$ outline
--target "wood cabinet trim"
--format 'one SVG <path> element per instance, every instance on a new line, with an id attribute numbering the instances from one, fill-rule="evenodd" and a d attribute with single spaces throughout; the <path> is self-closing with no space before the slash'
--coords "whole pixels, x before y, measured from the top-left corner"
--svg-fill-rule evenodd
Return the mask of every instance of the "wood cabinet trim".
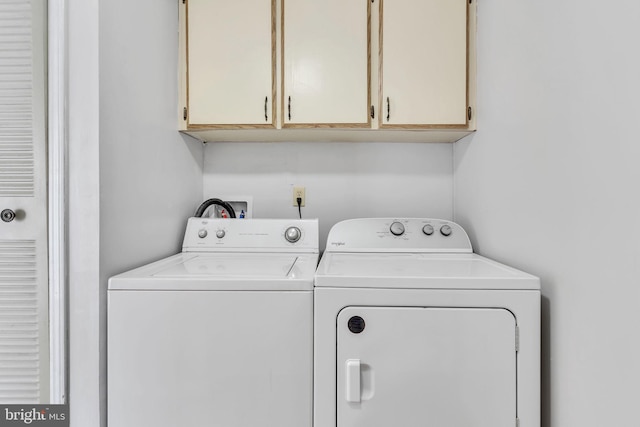
<path id="1" fill-rule="evenodd" d="M 470 60 L 470 32 L 469 27 L 470 18 L 469 20 L 470 8 L 470 4 L 471 0 L 466 0 L 466 64 L 466 103 L 467 112 L 465 112 L 465 124 L 468 128 L 469 122 L 469 117 L 468 113 L 470 105 L 470 97 L 469 93 L 470 89 L 470 80 L 469 82 L 470 74 L 470 70 L 469 66 Z"/>
<path id="2" fill-rule="evenodd" d="M 211 129 L 185 130 L 181 132 L 189 135 L 204 142 L 290 142 L 337 142 L 341 143 L 368 142 L 402 143 L 406 142 L 415 143 L 447 143 L 457 141 L 474 132 L 467 129 L 431 129 L 427 131 L 394 129 L 340 128 L 292 128 L 288 127 L 284 129 Z"/>
<path id="3" fill-rule="evenodd" d="M 211 130 L 234 129 L 276 129 L 275 124 L 192 124 L 188 125 L 187 130 L 191 131 L 204 130 Z"/>
<path id="4" fill-rule="evenodd" d="M 185 60 L 186 58 L 186 107 L 185 105 L 186 113 L 186 125 L 188 129 L 190 125 L 190 96 L 189 63 L 190 65 L 189 58 L 189 1 L 185 0 L 185 41 L 186 45 L 185 49 L 186 53 Z"/>
<path id="5" fill-rule="evenodd" d="M 367 0 L 367 103 L 366 108 L 367 126 L 370 128 L 372 124 L 372 119 L 370 114 L 370 110 L 372 105 L 371 93 L 372 77 L 372 48 L 371 35 L 372 27 L 371 6 L 371 2 Z"/>
<path id="6" fill-rule="evenodd" d="M 383 4 L 384 0 L 379 0 L 379 4 L 378 6 L 379 10 L 378 33 L 378 127 L 382 129 L 383 123 L 383 53 Z"/>
<path id="7" fill-rule="evenodd" d="M 285 105 L 285 88 L 284 79 L 285 75 L 284 58 L 284 54 L 285 46 L 284 48 L 285 32 L 285 4 L 286 0 L 281 0 L 280 21 L 280 70 L 281 98 L 280 96 L 281 106 L 280 111 L 282 112 L 282 116 L 281 121 L 283 128 L 285 123 L 286 118 Z"/>
<path id="8" fill-rule="evenodd" d="M 468 128 L 467 124 L 382 124 L 379 129 L 394 130 L 399 130 L 403 129 L 408 130 L 419 130 L 442 129 L 449 129 L 464 130 Z"/>
<path id="9" fill-rule="evenodd" d="M 320 129 L 324 128 L 329 129 L 370 129 L 370 124 L 366 123 L 288 123 L 283 125 L 283 129 Z"/>
<path id="10" fill-rule="evenodd" d="M 276 16 L 277 12 L 276 5 L 276 0 L 272 0 L 271 5 L 271 21 L 272 35 L 271 33 L 272 41 L 272 53 L 271 57 L 272 65 L 272 70 L 271 74 L 272 78 L 271 111 L 272 120 L 271 123 L 271 127 L 275 127 L 277 122 L 277 104 L 276 100 L 277 94 L 277 85 L 276 81 L 277 71 L 277 54 L 276 50 L 277 34 Z"/>

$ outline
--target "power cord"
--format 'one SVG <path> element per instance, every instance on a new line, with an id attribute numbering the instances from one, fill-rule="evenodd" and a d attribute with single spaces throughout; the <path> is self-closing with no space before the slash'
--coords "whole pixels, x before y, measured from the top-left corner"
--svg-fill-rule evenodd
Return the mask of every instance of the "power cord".
<path id="1" fill-rule="evenodd" d="M 301 197 L 297 197 L 296 199 L 299 212 L 299 218 L 302 219 L 301 211 L 301 207 L 302 199 Z"/>

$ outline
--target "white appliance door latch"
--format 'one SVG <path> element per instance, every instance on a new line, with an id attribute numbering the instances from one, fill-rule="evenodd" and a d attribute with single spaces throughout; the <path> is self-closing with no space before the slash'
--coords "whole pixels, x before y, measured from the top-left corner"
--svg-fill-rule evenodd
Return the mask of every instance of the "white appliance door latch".
<path id="1" fill-rule="evenodd" d="M 359 359 L 349 359 L 345 361 L 346 383 L 346 387 L 345 394 L 347 402 L 360 403 L 361 401 L 361 364 Z"/>

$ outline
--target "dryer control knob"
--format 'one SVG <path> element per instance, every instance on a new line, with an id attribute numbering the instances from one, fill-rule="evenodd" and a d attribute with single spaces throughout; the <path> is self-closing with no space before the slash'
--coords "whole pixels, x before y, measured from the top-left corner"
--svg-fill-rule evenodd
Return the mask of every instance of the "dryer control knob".
<path id="1" fill-rule="evenodd" d="M 202 229 L 198 231 L 198 236 L 201 238 L 205 238 L 208 234 L 207 230 L 206 229 Z"/>
<path id="2" fill-rule="evenodd" d="M 428 224 L 424 226 L 422 230 L 424 234 L 429 236 L 433 234 L 434 233 L 434 229 L 432 225 Z"/>
<path id="3" fill-rule="evenodd" d="M 451 227 L 448 225 L 443 225 L 440 229 L 440 231 L 443 236 L 447 236 L 451 235 L 452 231 Z"/>
<path id="4" fill-rule="evenodd" d="M 222 239 L 226 234 L 224 230 L 217 230 L 216 233 L 216 237 L 220 239 Z"/>
<path id="5" fill-rule="evenodd" d="M 390 232 L 396 236 L 400 236 L 404 234 L 405 230 L 405 228 L 403 224 L 399 222 L 393 222 L 390 227 Z"/>
<path id="6" fill-rule="evenodd" d="M 285 234 L 285 238 L 288 242 L 293 243 L 297 242 L 301 237 L 301 231 L 299 228 L 295 227 L 290 227 L 286 229 Z"/>

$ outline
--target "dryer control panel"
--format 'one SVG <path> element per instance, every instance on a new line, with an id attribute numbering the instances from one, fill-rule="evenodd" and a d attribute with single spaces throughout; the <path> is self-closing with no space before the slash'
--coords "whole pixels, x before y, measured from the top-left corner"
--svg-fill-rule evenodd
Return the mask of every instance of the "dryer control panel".
<path id="1" fill-rule="evenodd" d="M 311 253 L 318 253 L 319 249 L 318 224 L 318 219 L 305 220 L 285 219 L 246 219 L 240 220 L 230 219 L 189 217 L 183 244 L 183 252 L 214 252 L 219 251 L 228 252 L 241 251 L 245 252 L 260 251 Z"/>
<path id="2" fill-rule="evenodd" d="M 436 253 L 472 253 L 472 247 L 467 234 L 461 226 L 451 221 L 427 218 L 367 218 L 342 221 L 333 226 L 328 235 L 326 252 L 387 252 Z"/>

